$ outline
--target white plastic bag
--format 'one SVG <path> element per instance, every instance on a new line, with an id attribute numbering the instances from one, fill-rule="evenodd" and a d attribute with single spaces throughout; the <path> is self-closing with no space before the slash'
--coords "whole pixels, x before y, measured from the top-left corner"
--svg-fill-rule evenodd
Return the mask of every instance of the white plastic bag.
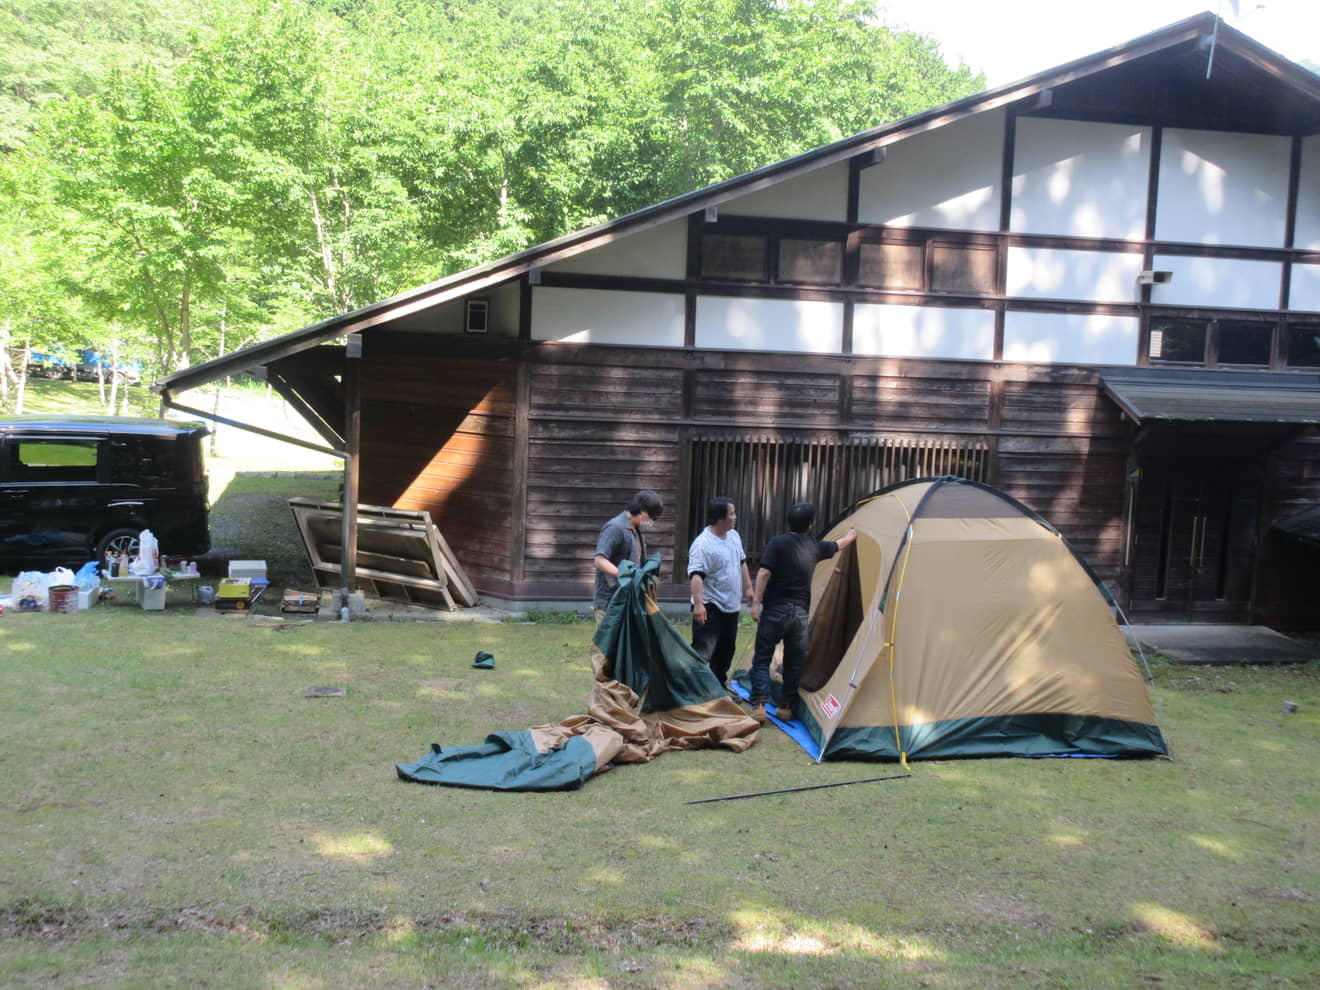
<path id="1" fill-rule="evenodd" d="M 159 568 L 159 551 L 156 539 L 150 530 L 142 530 L 139 537 L 139 554 L 130 564 L 129 569 L 131 574 L 138 575 L 145 575 L 157 572 Z"/>
<path id="2" fill-rule="evenodd" d="M 21 611 L 36 611 L 46 609 L 48 601 L 48 588 L 46 575 L 41 572 L 21 572 L 14 580 L 11 589 L 11 596 L 15 607 Z"/>

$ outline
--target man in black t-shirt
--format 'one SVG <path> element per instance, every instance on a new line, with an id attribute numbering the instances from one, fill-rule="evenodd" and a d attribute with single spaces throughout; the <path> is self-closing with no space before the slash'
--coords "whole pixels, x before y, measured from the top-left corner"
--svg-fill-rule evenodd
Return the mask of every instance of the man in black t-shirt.
<path id="1" fill-rule="evenodd" d="M 752 618 L 758 624 L 751 670 L 750 700 L 754 717 L 764 720 L 770 682 L 769 671 L 775 648 L 781 640 L 784 644 L 782 693 L 775 712 L 776 717 L 786 721 L 794 718 L 794 706 L 806 653 L 812 577 L 817 563 L 829 559 L 856 540 L 856 530 L 852 528 L 836 542 L 816 540 L 807 533 L 815 519 L 815 506 L 809 502 L 798 502 L 788 512 L 789 533 L 778 535 L 770 540 L 761 559 L 753 593 Z"/>

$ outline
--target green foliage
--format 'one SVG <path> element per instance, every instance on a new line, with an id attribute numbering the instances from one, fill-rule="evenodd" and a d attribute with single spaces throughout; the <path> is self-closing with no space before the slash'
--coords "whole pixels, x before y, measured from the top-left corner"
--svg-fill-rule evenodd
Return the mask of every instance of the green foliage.
<path id="1" fill-rule="evenodd" d="M 90 334 L 122 342 L 149 341 L 155 365 L 167 371 L 362 305 L 436 278 L 971 92 L 982 83 L 964 67 L 949 68 L 929 40 L 886 28 L 872 0 L 473 0 L 460 4 L 412 0 L 169 0 L 153 22 L 141 0 L 108 0 L 66 8 L 25 0 L 0 15 L 0 55 L 15 134 L 0 177 L 25 193 L 0 210 L 0 229 L 21 232 L 0 262 L 0 282 L 24 300 L 1 315 L 21 337 L 59 336 L 80 319 L 96 325 Z M 35 53 L 77 37 L 81 62 L 56 72 Z"/>

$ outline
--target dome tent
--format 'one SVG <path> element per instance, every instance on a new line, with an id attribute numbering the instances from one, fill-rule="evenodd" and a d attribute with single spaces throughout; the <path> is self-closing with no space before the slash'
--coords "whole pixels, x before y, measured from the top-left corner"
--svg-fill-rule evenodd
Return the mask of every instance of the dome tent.
<path id="1" fill-rule="evenodd" d="M 810 642 L 796 707 L 817 759 L 875 759 L 1069 755 L 1124 756 L 1169 755 L 1143 681 L 1098 581 L 1057 530 L 1013 498 L 986 485 L 952 476 L 904 482 L 861 500 L 824 534 L 829 540 L 856 526 L 857 543 L 815 570 Z"/>

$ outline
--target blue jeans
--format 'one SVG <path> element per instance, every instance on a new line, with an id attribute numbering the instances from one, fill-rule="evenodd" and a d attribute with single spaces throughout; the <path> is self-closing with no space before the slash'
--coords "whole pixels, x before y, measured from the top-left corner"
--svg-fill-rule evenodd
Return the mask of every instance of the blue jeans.
<path id="1" fill-rule="evenodd" d="M 783 690 L 779 700 L 781 704 L 793 705 L 797 696 L 801 672 L 805 659 L 808 640 L 808 612 L 802 606 L 790 603 L 778 603 L 763 610 L 757 630 L 750 679 L 750 695 L 753 703 L 768 700 L 770 687 L 770 667 L 777 644 L 783 641 Z"/>

